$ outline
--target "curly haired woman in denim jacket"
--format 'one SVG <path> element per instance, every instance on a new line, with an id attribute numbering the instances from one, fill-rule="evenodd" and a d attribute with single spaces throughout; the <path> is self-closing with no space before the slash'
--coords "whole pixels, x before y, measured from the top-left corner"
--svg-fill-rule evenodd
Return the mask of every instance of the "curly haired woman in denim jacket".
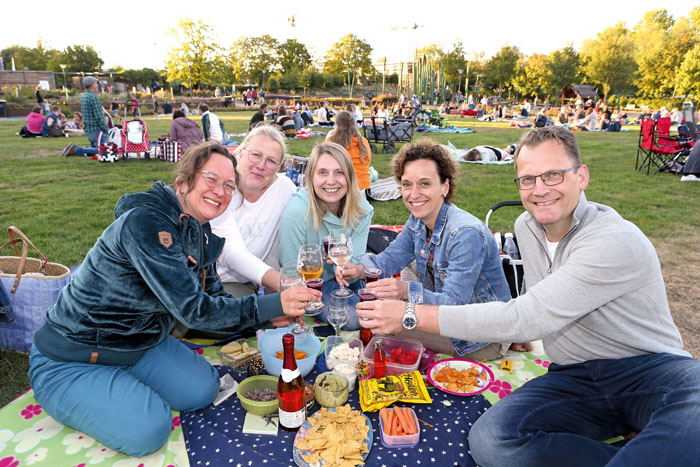
<path id="1" fill-rule="evenodd" d="M 234 298 L 225 292 L 216 274 L 215 264 L 225 241 L 211 233 L 209 221 L 225 212 L 235 188 L 235 161 L 221 145 L 206 143 L 189 148 L 180 162 L 174 189 L 158 181 L 147 192 L 123 195 L 115 207 L 115 221 L 107 228 L 87 255 L 77 274 L 61 292 L 56 303 L 47 310 L 45 325 L 36 332 L 30 359 L 29 375 L 36 399 L 54 419 L 89 435 L 110 448 L 134 456 L 143 456 L 155 451 L 163 445 L 171 433 L 173 410 L 197 410 L 211 404 L 219 388 L 219 374 L 206 360 L 169 335 L 178 319 L 190 328 L 231 333 L 262 326 L 283 316 L 303 315 L 304 300 L 320 299 L 320 293 L 299 287 L 263 297 Z"/>
<path id="2" fill-rule="evenodd" d="M 445 149 L 432 141 L 422 141 L 415 144 L 405 145 L 393 160 L 394 177 L 400 182 L 404 204 L 412 212 L 402 232 L 381 254 L 365 254 L 357 265 L 346 265 L 345 270 L 335 272 L 339 281 L 365 277 L 365 269 L 370 267 L 381 268 L 385 278 L 366 285 L 380 299 L 402 299 L 416 303 L 457 305 L 470 303 L 509 300 L 511 296 L 502 268 L 497 247 L 492 235 L 479 219 L 451 203 L 455 191 L 456 165 Z M 404 331 L 405 336 L 421 340 L 427 347 L 440 352 L 478 360 L 499 358 L 510 347 L 510 343 L 479 343 L 446 338 L 417 331 Z M 391 278 L 415 260 L 418 281 L 405 281 Z M 524 350 L 529 347 L 525 344 L 513 345 L 514 350 Z"/>

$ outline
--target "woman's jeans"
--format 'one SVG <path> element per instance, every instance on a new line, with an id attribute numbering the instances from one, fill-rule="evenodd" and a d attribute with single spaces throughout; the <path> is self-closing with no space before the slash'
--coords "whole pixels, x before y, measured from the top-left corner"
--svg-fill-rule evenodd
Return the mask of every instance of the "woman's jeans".
<path id="1" fill-rule="evenodd" d="M 107 366 L 96 364 L 54 361 L 46 357 L 33 346 L 30 357 L 29 375 L 36 399 L 51 416 L 61 423 L 82 431 L 112 449 L 133 456 L 143 456 L 157 450 L 167 441 L 172 429 L 172 410 L 193 411 L 209 405 L 216 397 L 219 387 L 218 372 L 203 358 L 169 335 L 163 342 L 145 352 L 139 362 L 132 366 Z"/>
<path id="2" fill-rule="evenodd" d="M 685 466 L 698 465 L 700 457 L 700 361 L 686 357 L 667 354 L 651 354 L 614 360 L 595 360 L 569 365 L 551 365 L 547 374 L 531 380 L 496 404 L 477 420 L 470 432 L 469 441 L 472 456 L 479 466 L 613 466 Z M 622 447 L 602 442 L 618 435 L 626 435 L 633 431 L 640 433 Z"/>

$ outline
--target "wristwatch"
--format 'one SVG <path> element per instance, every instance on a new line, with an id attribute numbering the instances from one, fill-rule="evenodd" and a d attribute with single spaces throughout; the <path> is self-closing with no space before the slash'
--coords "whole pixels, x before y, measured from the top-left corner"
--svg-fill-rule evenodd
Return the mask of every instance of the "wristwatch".
<path id="1" fill-rule="evenodd" d="M 408 330 L 412 330 L 416 328 L 417 324 L 417 317 L 415 313 L 415 302 L 407 302 L 406 310 L 402 318 L 401 322 L 404 328 Z"/>

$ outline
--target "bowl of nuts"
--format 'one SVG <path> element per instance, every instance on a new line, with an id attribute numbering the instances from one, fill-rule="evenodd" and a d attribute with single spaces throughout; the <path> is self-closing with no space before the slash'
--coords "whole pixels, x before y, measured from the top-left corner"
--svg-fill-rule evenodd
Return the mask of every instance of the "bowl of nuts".
<path id="1" fill-rule="evenodd" d="M 277 389 L 278 377 L 267 375 L 259 375 L 246 378 L 240 383 L 237 389 L 237 394 L 243 408 L 248 412 L 258 415 L 267 415 L 276 412 L 278 408 Z"/>

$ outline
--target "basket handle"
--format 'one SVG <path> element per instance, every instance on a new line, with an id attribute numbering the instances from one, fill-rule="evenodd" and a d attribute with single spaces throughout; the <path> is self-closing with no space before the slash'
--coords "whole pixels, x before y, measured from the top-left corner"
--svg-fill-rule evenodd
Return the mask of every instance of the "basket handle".
<path id="1" fill-rule="evenodd" d="M 14 294 L 19 284 L 24 267 L 26 262 L 27 252 L 27 244 L 22 238 L 16 239 L 13 238 L 0 247 L 0 251 L 1 250 L 10 245 L 12 245 L 17 253 L 17 256 L 19 256 L 19 251 L 17 247 L 17 243 L 21 242 L 23 246 L 22 247 L 22 252 L 15 280 L 13 287 L 10 292 L 10 293 Z"/>
<path id="2" fill-rule="evenodd" d="M 1 249 L 10 244 L 13 244 L 16 255 L 19 256 L 19 250 L 16 244 L 20 241 L 23 241 L 23 246 L 21 258 L 17 273 L 15 283 L 10 293 L 15 293 L 21 279 L 26 261 L 27 253 L 27 244 L 31 246 L 40 256 L 40 272 L 45 274 L 45 268 L 48 262 L 48 258 L 44 255 L 18 227 L 14 226 L 10 226 L 8 229 L 8 234 L 11 241 L 8 242 L 0 248 Z M 15 238 L 14 234 L 18 235 L 20 239 Z"/>

